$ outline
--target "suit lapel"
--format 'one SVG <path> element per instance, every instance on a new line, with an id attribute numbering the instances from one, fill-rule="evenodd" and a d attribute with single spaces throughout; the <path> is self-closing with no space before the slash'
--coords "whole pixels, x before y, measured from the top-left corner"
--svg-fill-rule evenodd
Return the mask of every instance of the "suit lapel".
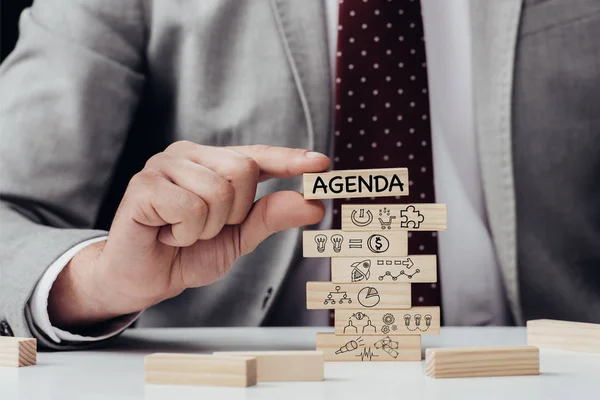
<path id="1" fill-rule="evenodd" d="M 325 152 L 328 146 L 331 123 L 332 94 L 330 78 L 329 51 L 327 40 L 326 16 L 323 1 L 270 0 L 277 26 L 280 33 L 293 76 L 296 83 L 306 120 L 309 138 L 309 147 L 318 151 Z"/>
<path id="2" fill-rule="evenodd" d="M 501 266 L 511 308 L 517 324 L 523 323 L 519 292 L 516 247 L 516 220 L 511 137 L 511 97 L 512 93 L 514 60 L 522 0 L 483 1 L 471 0 L 471 7 L 474 93 L 475 115 L 475 123 L 480 153 L 480 160 L 490 226 L 494 240 L 498 259 Z"/>

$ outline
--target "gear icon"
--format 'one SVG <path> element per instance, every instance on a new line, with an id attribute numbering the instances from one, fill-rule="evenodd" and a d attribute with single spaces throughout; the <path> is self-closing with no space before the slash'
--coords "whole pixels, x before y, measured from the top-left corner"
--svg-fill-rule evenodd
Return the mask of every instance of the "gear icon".
<path id="1" fill-rule="evenodd" d="M 392 325 L 395 321 L 395 317 L 390 313 L 388 313 L 383 316 L 383 322 L 387 325 Z"/>
<path id="2" fill-rule="evenodd" d="M 381 332 L 384 334 L 388 334 L 390 331 L 390 330 L 389 326 L 385 325 L 381 328 Z"/>

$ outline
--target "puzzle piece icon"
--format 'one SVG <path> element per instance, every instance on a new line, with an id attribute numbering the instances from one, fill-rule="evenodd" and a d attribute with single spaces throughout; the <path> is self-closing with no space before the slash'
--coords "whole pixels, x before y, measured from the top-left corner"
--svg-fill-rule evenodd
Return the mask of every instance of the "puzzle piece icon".
<path id="1" fill-rule="evenodd" d="M 405 209 L 400 211 L 401 218 L 400 223 L 402 228 L 413 229 L 419 229 L 420 225 L 424 220 L 424 215 L 419 212 L 412 204 Z"/>

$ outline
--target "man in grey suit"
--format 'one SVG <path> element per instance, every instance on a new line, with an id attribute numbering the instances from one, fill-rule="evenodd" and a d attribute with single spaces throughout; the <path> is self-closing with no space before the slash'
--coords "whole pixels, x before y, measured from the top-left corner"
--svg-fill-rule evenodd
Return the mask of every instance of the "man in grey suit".
<path id="1" fill-rule="evenodd" d="M 2 66 L 1 151 L 1 249 L 0 316 L 6 333 L 37 336 L 47 347 L 66 348 L 70 341 L 58 343 L 37 329 L 29 301 L 37 284 L 57 260 L 80 244 L 108 234 L 108 240 L 91 244 L 77 252 L 53 283 L 47 307 L 54 326 L 80 332 L 102 329 L 95 324 L 118 323 L 147 308 L 145 325 L 259 325 L 265 318 L 272 297 L 300 256 L 298 226 L 316 224 L 323 216 L 323 206 L 302 200 L 298 179 L 279 179 L 327 168 L 332 101 L 323 4 L 316 1 L 180 1 L 39 0 L 22 16 L 20 41 L 15 51 Z M 597 1 L 470 1 L 475 128 L 490 230 L 513 320 L 520 324 L 530 318 L 544 317 L 600 322 L 600 124 L 598 104 L 600 75 L 600 8 Z M 219 280 L 241 254 L 245 254 L 223 280 Z M 255 195 L 264 198 L 252 206 Z"/>

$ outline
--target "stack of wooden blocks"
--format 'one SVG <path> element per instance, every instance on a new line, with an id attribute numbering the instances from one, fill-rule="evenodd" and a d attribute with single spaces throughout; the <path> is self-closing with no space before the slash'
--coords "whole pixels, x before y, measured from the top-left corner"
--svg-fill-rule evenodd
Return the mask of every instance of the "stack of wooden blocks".
<path id="1" fill-rule="evenodd" d="M 355 205 L 343 204 L 341 212 L 342 230 L 304 231 L 303 252 L 305 257 L 331 257 L 331 282 L 307 282 L 307 309 L 335 309 L 335 333 L 318 333 L 316 348 L 324 353 L 325 361 L 421 361 L 421 334 L 440 334 L 440 307 L 411 307 L 411 284 L 417 282 L 435 285 L 437 281 L 436 255 L 408 255 L 408 230 L 437 231 L 446 229 L 446 204 L 417 204 Z M 409 189 L 408 170 L 404 168 L 338 171 L 304 175 L 304 198 L 311 199 L 406 196 Z"/>

